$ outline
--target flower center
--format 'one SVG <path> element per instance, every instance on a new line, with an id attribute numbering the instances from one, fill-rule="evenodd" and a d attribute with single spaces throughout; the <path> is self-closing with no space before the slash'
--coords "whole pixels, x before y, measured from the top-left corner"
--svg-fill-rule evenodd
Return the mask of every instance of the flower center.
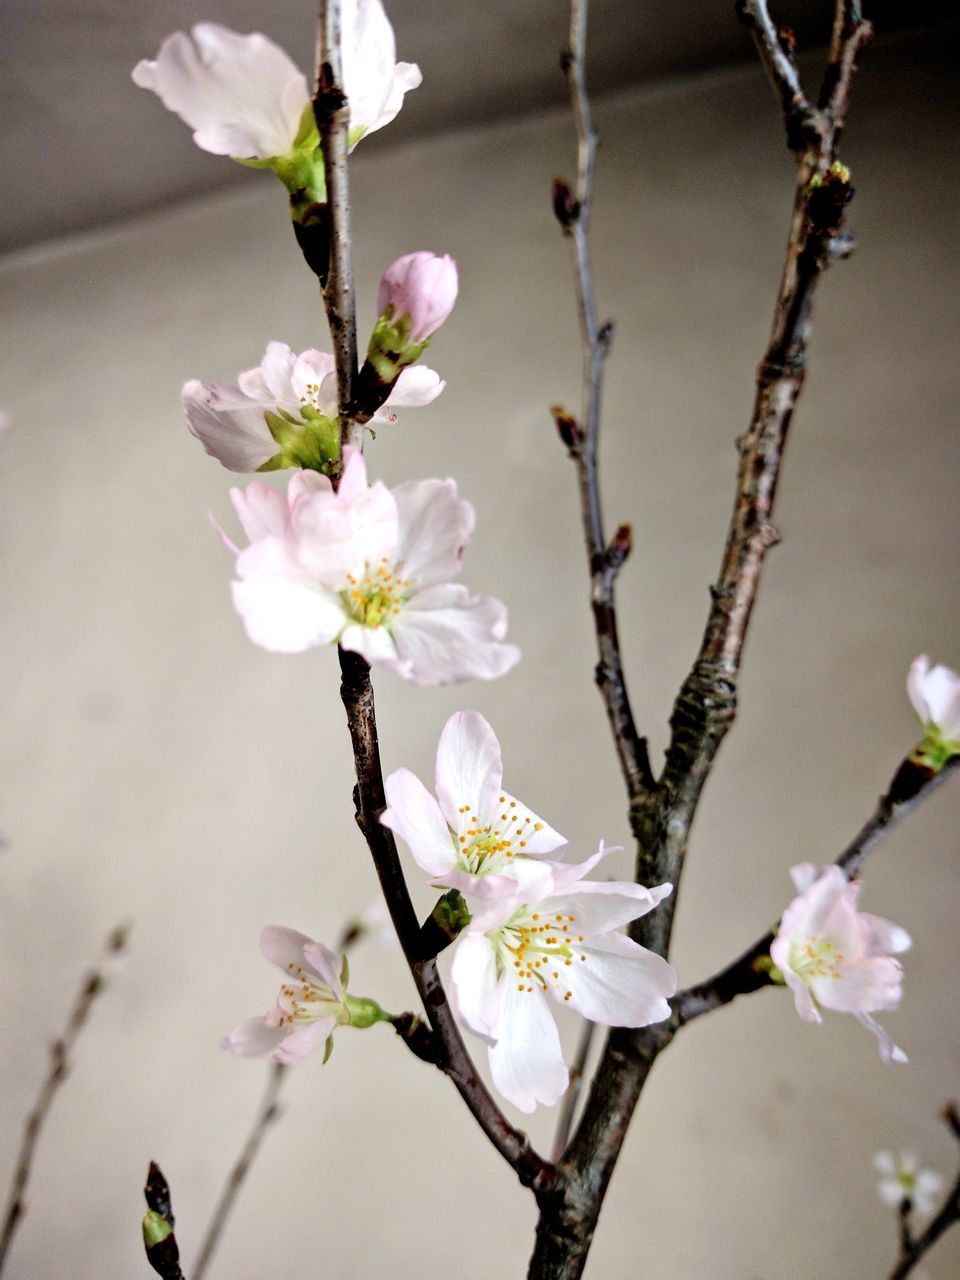
<path id="1" fill-rule="evenodd" d="M 840 979 L 843 975 L 844 954 L 837 951 L 830 941 L 820 938 L 809 938 L 804 941 L 796 941 L 791 945 L 790 966 L 807 985 L 815 979 L 824 978 Z"/>
<path id="2" fill-rule="evenodd" d="M 474 813 L 471 805 L 462 805 L 459 810 L 468 825 L 459 836 L 451 828 L 451 836 L 459 856 L 459 865 L 471 875 L 484 875 L 497 870 L 515 856 L 524 856 L 528 837 L 532 831 L 542 830 L 544 823 L 532 821 L 529 814 L 518 814 L 517 802 L 500 795 L 498 801 L 499 813 L 489 822 L 484 823 Z"/>
<path id="3" fill-rule="evenodd" d="M 586 962 L 587 956 L 578 948 L 585 940 L 583 935 L 575 933 L 576 919 L 573 914 L 529 912 L 523 907 L 512 919 L 490 935 L 497 949 L 498 973 L 513 973 L 519 991 L 531 992 L 552 987 L 563 992 L 563 1000 L 569 1001 L 573 993 L 565 986 L 566 971 L 577 962 Z"/>
<path id="4" fill-rule="evenodd" d="M 303 392 L 299 397 L 301 406 L 308 407 L 318 412 L 320 411 L 319 397 L 320 389 L 320 383 L 306 383 Z"/>
<path id="5" fill-rule="evenodd" d="M 278 997 L 278 1006 L 282 1011 L 277 1025 L 281 1027 L 307 1024 L 340 1012 L 343 1004 L 336 1000 L 328 987 L 318 985 L 300 966 L 289 963 L 287 967 L 291 979 L 282 985 Z"/>
<path id="6" fill-rule="evenodd" d="M 348 587 L 341 595 L 347 611 L 354 620 L 362 625 L 370 627 L 390 626 L 402 609 L 412 584 L 412 580 L 400 576 L 398 568 L 383 558 L 377 565 L 367 565 L 362 579 L 348 573 Z"/>

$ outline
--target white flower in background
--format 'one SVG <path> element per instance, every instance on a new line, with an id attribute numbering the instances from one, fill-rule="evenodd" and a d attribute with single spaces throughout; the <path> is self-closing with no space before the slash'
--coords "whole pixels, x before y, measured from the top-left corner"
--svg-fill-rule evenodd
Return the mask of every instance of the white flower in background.
<path id="1" fill-rule="evenodd" d="M 385 779 L 387 807 L 380 819 L 407 844 L 418 866 L 430 876 L 434 887 L 451 888 L 484 900 L 524 893 L 537 899 L 552 891 L 554 863 L 538 860 L 564 847 L 567 841 L 533 812 L 503 789 L 501 747 L 490 724 L 476 711 L 460 711 L 449 719 L 442 732 L 436 754 L 435 799 L 416 775 L 402 767 Z"/>
<path id="2" fill-rule="evenodd" d="M 592 1021 L 603 1025 L 637 1027 L 665 1020 L 671 1012 L 667 1000 L 676 990 L 676 973 L 667 962 L 617 931 L 625 924 L 651 910 L 672 891 L 669 883 L 650 889 L 630 882 L 590 882 L 579 880 L 597 859 L 590 859 L 579 867 L 569 867 L 570 876 L 562 890 L 537 901 L 502 900 L 479 912 L 457 942 L 451 971 L 458 1016 L 470 1029 L 488 1041 L 491 1075 L 498 1091 L 523 1112 L 532 1112 L 538 1104 L 554 1105 L 565 1092 L 568 1082 L 558 1031 L 546 997 L 569 1006 Z"/>
<path id="3" fill-rule="evenodd" d="M 351 1022 L 345 985 L 347 967 L 325 946 L 292 929 L 271 925 L 264 928 L 261 935 L 261 948 L 266 958 L 283 970 L 285 978 L 274 1007 L 265 1015 L 247 1020 L 236 1026 L 222 1042 L 222 1047 L 239 1056 L 256 1057 L 271 1055 L 275 1061 L 290 1064 L 298 1063 L 322 1045 L 327 1059 L 332 1049 L 332 1036 L 336 1027 Z"/>
<path id="4" fill-rule="evenodd" d="M 900 1003 L 902 968 L 893 955 L 907 950 L 912 942 L 906 931 L 886 920 L 857 910 L 860 883 L 849 881 L 837 865 L 819 870 L 810 863 L 792 867 L 791 874 L 799 894 L 785 910 L 770 954 L 794 995 L 797 1013 L 806 1021 L 821 1023 L 820 1008 L 851 1013 L 878 1037 L 880 1054 L 885 1062 L 906 1062 L 906 1055 L 871 1017 L 871 1012 L 896 1008 Z"/>
<path id="5" fill-rule="evenodd" d="M 908 674 L 907 687 L 909 698 L 927 734 L 920 750 L 934 768 L 940 768 L 953 756 L 960 754 L 960 675 L 942 664 L 931 667 L 928 655 L 920 655 L 912 663 Z"/>
<path id="6" fill-rule="evenodd" d="M 874 1168 L 881 1175 L 877 1186 L 878 1194 L 886 1205 L 898 1209 L 905 1199 L 920 1216 L 930 1215 L 937 1206 L 937 1200 L 945 1185 L 944 1179 L 940 1173 L 932 1170 L 920 1169 L 916 1156 L 908 1151 L 896 1154 L 883 1150 L 874 1157 Z"/>
<path id="7" fill-rule="evenodd" d="M 333 355 L 311 349 L 297 355 L 285 343 L 269 342 L 260 366 L 239 374 L 236 385 L 225 383 L 204 384 L 192 379 L 183 386 L 182 401 L 190 430 L 210 455 L 234 472 L 252 472 L 296 465 L 318 469 L 339 457 L 339 429 L 336 376 Z M 402 371 L 388 399 L 371 420 L 371 427 L 395 423 L 397 408 L 427 405 L 441 394 L 446 385 L 432 369 L 419 366 Z"/>
<path id="8" fill-rule="evenodd" d="M 197 23 L 190 36 L 178 31 L 165 39 L 155 60 L 139 61 L 132 74 L 135 84 L 155 92 L 164 104 L 194 130 L 194 142 L 206 151 L 240 160 L 265 162 L 286 157 L 297 151 L 314 152 L 319 141 L 313 118 L 310 92 L 304 75 L 286 53 L 262 33 L 242 35 L 214 22 Z M 413 64 L 395 62 L 395 37 L 380 0 L 344 0 L 342 10 L 343 76 L 350 109 L 350 143 L 390 122 L 401 109 L 404 94 L 421 83 L 420 70 Z"/>
<path id="9" fill-rule="evenodd" d="M 369 486 L 362 452 L 346 447 L 342 479 L 336 492 L 327 477 L 308 470 L 291 477 L 286 496 L 260 480 L 230 493 L 250 545 L 241 551 L 224 539 L 237 556 L 233 598 L 251 641 L 274 652 L 295 653 L 333 642 L 417 684 L 441 684 L 502 675 L 519 661 L 519 650 L 504 642 L 507 620 L 505 605 L 490 596 L 471 596 L 466 587 L 454 582 L 476 518 L 469 503 L 458 498 L 454 480 L 431 479 L 404 483 L 389 491 L 380 480 Z"/>

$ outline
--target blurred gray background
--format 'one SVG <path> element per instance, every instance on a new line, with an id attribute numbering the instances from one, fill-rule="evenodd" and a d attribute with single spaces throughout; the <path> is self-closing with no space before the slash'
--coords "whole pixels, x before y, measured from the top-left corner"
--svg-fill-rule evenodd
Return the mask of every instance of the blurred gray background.
<path id="1" fill-rule="evenodd" d="M 258 362 L 267 340 L 326 346 L 323 315 L 286 223 L 284 191 L 270 178 L 195 151 L 187 129 L 129 82 L 129 67 L 174 27 L 205 17 L 269 31 L 307 65 L 312 30 L 291 4 L 190 7 L 181 1 L 132 12 L 110 3 L 9 5 L 3 24 L 4 242 L 23 247 L 0 262 L 4 355 L 0 399 L 14 423 L 0 438 L 0 552 L 4 709 L 0 727 L 0 990 L 6 1015 L 0 1062 L 0 1177 L 10 1169 L 23 1119 L 81 972 L 116 919 L 134 919 L 130 959 L 96 1009 L 42 1143 L 10 1280 L 84 1280 L 149 1274 L 138 1239 L 146 1161 L 160 1160 L 172 1183 L 186 1270 L 265 1083 L 265 1068 L 219 1052 L 220 1035 L 273 1001 L 277 975 L 257 953 L 261 924 L 280 921 L 327 940 L 375 894 L 374 877 L 351 815 L 351 770 L 333 652 L 277 657 L 250 646 L 229 603 L 230 564 L 205 514 L 230 522 L 229 477 L 185 431 L 177 396 L 185 378 L 228 378 Z M 674 957 L 683 985 L 700 979 L 752 941 L 786 905 L 792 862 L 832 858 L 859 826 L 918 730 L 902 682 L 918 651 L 959 667 L 956 93 L 956 23 L 885 33 L 864 60 L 843 150 L 859 191 L 850 213 L 861 247 L 821 284 L 809 379 L 784 470 L 778 522 L 785 541 L 771 555 L 746 657 L 741 713 L 706 795 L 683 888 Z M 567 249 L 549 212 L 550 181 L 575 163 L 556 59 L 566 17 L 563 3 L 460 5 L 394 3 L 399 56 L 422 63 L 425 79 L 393 126 L 360 145 L 352 164 L 360 331 L 371 326 L 378 273 L 398 254 L 422 247 L 455 255 L 462 299 L 428 359 L 450 382 L 441 400 L 377 434 L 369 465 L 387 480 L 451 473 L 479 514 L 463 581 L 506 599 L 524 663 L 499 683 L 417 691 L 385 675 L 376 680 L 385 764 L 431 776 L 437 735 L 454 709 L 478 707 L 502 737 L 508 785 L 586 852 L 629 837 L 615 764 L 597 694 L 573 477 L 546 406 L 577 399 L 578 345 Z M 605 405 L 604 480 L 609 521 L 632 520 L 636 550 L 621 579 L 625 649 L 638 717 L 659 760 L 672 699 L 697 647 L 732 497 L 736 437 L 746 422 L 780 268 L 792 172 L 774 100 L 725 2 L 596 4 L 593 39 L 600 151 L 594 230 L 599 307 L 617 323 Z M 952 1179 L 957 1155 L 936 1113 L 960 1088 L 960 1024 L 956 1013 L 957 793 L 945 789 L 870 859 L 864 903 L 912 932 L 902 1010 L 883 1019 L 912 1062 L 885 1070 L 870 1036 L 842 1015 L 802 1025 L 785 993 L 761 992 L 688 1028 L 656 1067 L 614 1179 L 586 1275 L 594 1280 L 880 1280 L 893 1262 L 897 1224 L 876 1196 L 871 1161 L 876 1149 L 910 1147 Z M 341 1033 L 331 1063 L 298 1068 L 210 1277 L 521 1277 L 535 1211 L 443 1080 L 381 1029 Z M 414 999 L 395 952 L 371 943 L 352 958 L 355 988 L 399 1009 Z M 926 1264 L 932 1280 L 958 1274 L 960 1232 Z M 823 4 L 800 5 L 811 47 L 824 37 Z M 548 1147 L 554 1117 L 541 1111 L 528 1127 Z"/>

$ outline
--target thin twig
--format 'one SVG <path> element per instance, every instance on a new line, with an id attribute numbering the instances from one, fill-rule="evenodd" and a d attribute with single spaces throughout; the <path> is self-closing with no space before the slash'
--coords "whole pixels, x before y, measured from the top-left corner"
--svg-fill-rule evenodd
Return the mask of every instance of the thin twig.
<path id="1" fill-rule="evenodd" d="M 901 1254 L 887 1280 L 904 1280 L 922 1258 L 949 1228 L 960 1220 L 960 1172 L 957 1177 L 939 1211 L 924 1231 L 918 1236 L 912 1237 L 908 1227 L 903 1229 L 901 1220 Z M 949 1103 L 944 1110 L 942 1118 L 960 1144 L 960 1114 L 955 1103 Z"/>
<path id="2" fill-rule="evenodd" d="M 598 322 L 591 276 L 589 230 L 597 138 L 593 128 L 584 69 L 588 0 L 572 0 L 569 43 L 560 60 L 566 74 L 578 139 L 578 162 L 575 194 L 561 178 L 555 184 L 554 209 L 572 246 L 581 341 L 583 351 L 580 420 L 576 420 L 559 407 L 553 410 L 558 428 L 576 466 L 583 530 L 590 574 L 591 602 L 598 652 L 596 679 L 605 706 L 625 782 L 631 801 L 654 783 L 645 740 L 638 735 L 626 686 L 620 649 L 615 601 L 615 580 L 630 550 L 630 527 L 622 525 L 609 547 L 604 531 L 598 473 L 598 454 L 603 368 L 612 337 L 612 325 Z"/>
<path id="3" fill-rule="evenodd" d="M 193 1268 L 193 1280 L 202 1280 L 227 1223 L 238 1195 L 269 1128 L 280 1115 L 279 1098 L 287 1069 L 282 1063 L 270 1063 L 267 1085 L 255 1121 L 241 1152 L 228 1177 L 209 1223 Z"/>
<path id="4" fill-rule="evenodd" d="M 354 751 L 357 776 L 355 799 L 357 822 L 367 842 L 399 940 L 433 1032 L 432 1041 L 438 1067 L 449 1076 L 488 1138 L 517 1174 L 523 1184 L 537 1188 L 554 1177 L 553 1167 L 534 1151 L 526 1135 L 510 1124 L 481 1080 L 459 1032 L 438 973 L 435 957 L 422 954 L 420 926 L 408 891 L 393 833 L 379 821 L 386 804 L 377 732 L 373 691 L 367 663 L 357 654 L 340 649 L 341 692 Z"/>
<path id="5" fill-rule="evenodd" d="M 37 1143 L 57 1092 L 70 1071 L 70 1055 L 77 1038 L 87 1021 L 94 1003 L 107 986 L 108 981 L 102 966 L 88 973 L 84 978 L 63 1032 L 51 1045 L 49 1067 L 36 1103 L 26 1121 L 22 1142 L 15 1167 L 0 1236 L 0 1273 L 2 1273 L 15 1233 L 26 1209 L 26 1193 Z M 128 926 L 118 926 L 108 936 L 105 946 L 105 958 L 109 960 L 124 950 L 129 932 Z"/>
<path id="6" fill-rule="evenodd" d="M 354 421 L 346 411 L 353 402 L 358 369 L 355 306 L 351 251 L 348 164 L 349 105 L 344 90 L 341 49 L 341 0 L 320 0 L 317 28 L 316 82 L 313 106 L 324 160 L 327 206 L 327 222 L 330 244 L 329 264 L 322 290 L 335 358 L 340 410 L 341 450 L 346 443 L 362 448 L 364 434 L 362 425 Z"/>
<path id="7" fill-rule="evenodd" d="M 835 860 L 849 878 L 856 875 L 865 859 L 887 833 L 924 800 L 960 770 L 960 756 L 934 774 L 908 760 L 895 777 L 888 792 L 878 801 L 875 811 L 854 838 Z M 729 1003 L 737 997 L 772 984 L 767 962 L 775 935 L 770 930 L 731 964 L 704 982 L 678 993 L 672 1001 L 678 1025 L 683 1025 L 704 1014 Z"/>
<path id="8" fill-rule="evenodd" d="M 596 1024 L 586 1019 L 582 1026 L 575 1055 L 570 1067 L 568 1086 L 563 1098 L 557 1122 L 552 1158 L 555 1163 L 560 1160 L 566 1148 L 572 1128 L 573 1121 L 584 1078 L 587 1061 L 596 1031 Z"/>

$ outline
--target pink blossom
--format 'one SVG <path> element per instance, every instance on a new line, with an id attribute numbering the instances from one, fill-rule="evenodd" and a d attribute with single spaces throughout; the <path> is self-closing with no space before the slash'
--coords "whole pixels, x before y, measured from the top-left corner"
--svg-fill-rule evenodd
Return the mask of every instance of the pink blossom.
<path id="1" fill-rule="evenodd" d="M 243 551 L 226 542 L 237 556 L 233 598 L 252 642 L 275 652 L 295 653 L 333 642 L 417 684 L 439 684 L 501 676 L 519 660 L 519 650 L 504 642 L 507 620 L 505 605 L 490 596 L 471 596 L 466 587 L 452 581 L 459 573 L 462 553 L 474 527 L 474 508 L 458 497 L 454 480 L 431 479 L 404 483 L 389 491 L 379 480 L 369 486 L 362 452 L 347 446 L 339 490 L 322 474 L 310 471 L 294 473 L 285 496 L 261 480 L 230 493 L 250 544 Z"/>
<path id="2" fill-rule="evenodd" d="M 841 868 L 833 864 L 819 871 L 810 863 L 793 867 L 791 874 L 799 894 L 784 911 L 770 954 L 793 993 L 798 1014 L 806 1021 L 821 1023 L 821 1008 L 851 1013 L 878 1037 L 881 1058 L 886 1062 L 906 1062 L 905 1054 L 870 1016 L 873 1011 L 895 1009 L 900 1003 L 902 968 L 893 955 L 907 950 L 912 943 L 906 931 L 886 920 L 857 910 L 860 884 L 847 879 Z"/>
<path id="3" fill-rule="evenodd" d="M 458 289 L 457 263 L 447 255 L 439 257 L 425 250 L 404 255 L 391 264 L 381 278 L 378 295 L 378 310 L 382 317 L 389 309 L 389 322 L 396 327 L 407 317 L 410 329 L 405 335 L 407 344 L 419 344 L 429 339 L 450 315 L 456 300 Z"/>

